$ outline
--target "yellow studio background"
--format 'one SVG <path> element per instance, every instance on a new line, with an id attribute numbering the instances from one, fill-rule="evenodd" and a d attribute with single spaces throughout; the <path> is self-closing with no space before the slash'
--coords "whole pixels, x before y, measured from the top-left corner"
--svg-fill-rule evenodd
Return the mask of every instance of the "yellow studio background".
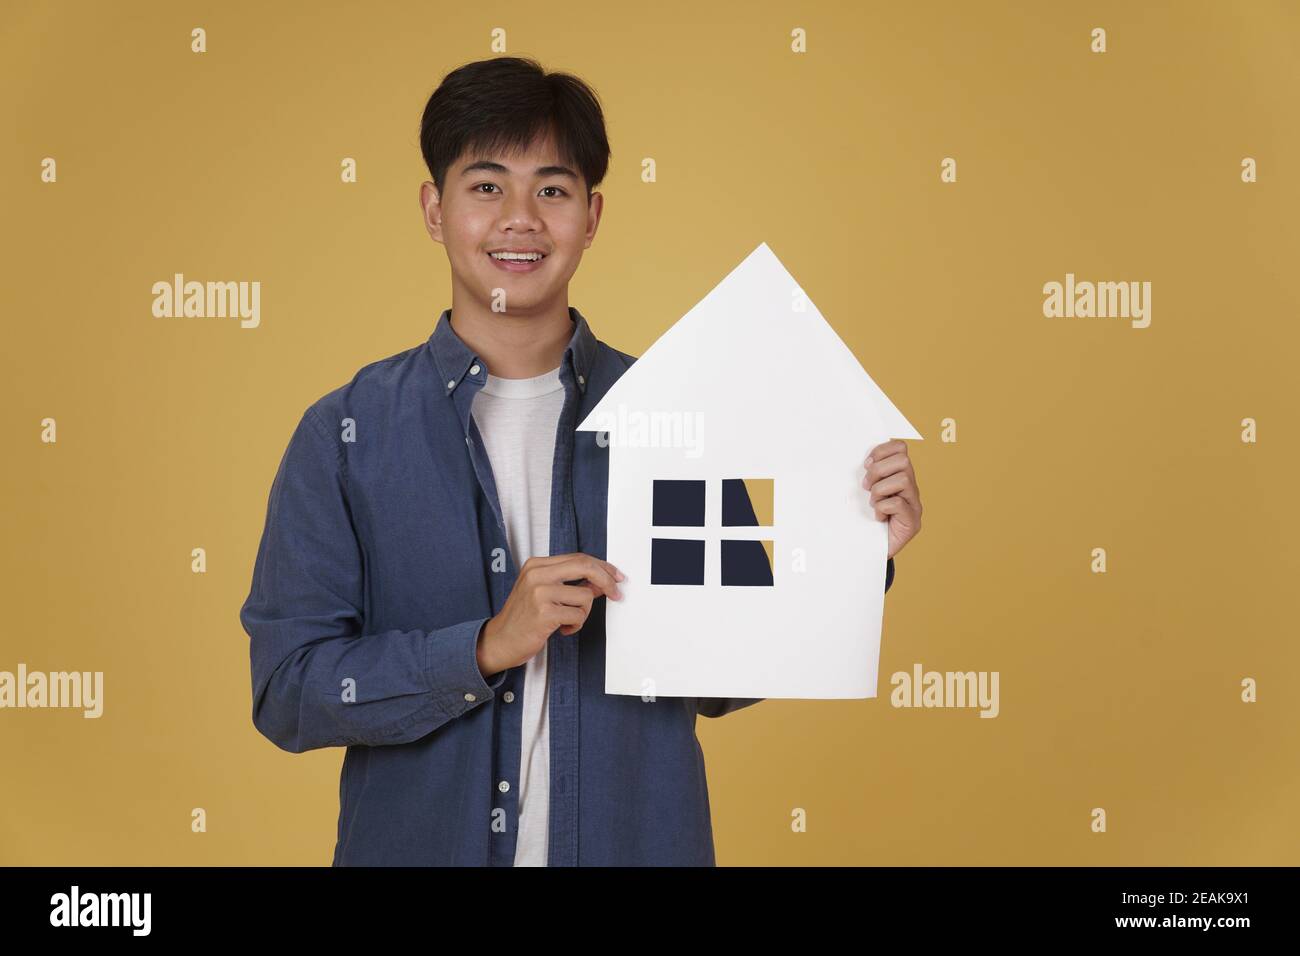
<path id="1" fill-rule="evenodd" d="M 613 151 L 603 222 L 569 292 L 602 340 L 637 355 L 765 240 L 926 441 L 909 443 L 926 511 L 923 532 L 900 553 L 887 604 L 876 700 L 770 702 L 700 725 L 719 864 L 1300 864 L 1300 704 L 1296 701 L 1297 421 L 1300 4 L 1258 3 L 816 3 L 494 4 L 489 11 L 425 4 L 6 3 L 0 15 L 3 247 L 4 622 L 0 669 L 104 671 L 104 711 L 0 709 L 0 864 L 329 864 L 334 845 L 342 748 L 285 754 L 252 727 L 248 639 L 239 623 L 274 472 L 301 411 L 365 364 L 423 342 L 450 299 L 448 260 L 420 225 L 418 125 L 425 100 L 450 68 L 491 55 L 492 29 L 506 30 L 507 51 L 584 77 L 602 96 Z M 200 281 L 261 281 L 261 320 L 153 318 L 151 285 L 179 273 Z M 891 674 L 924 669 L 1000 673 L 1000 712 L 891 707 Z M 1152 282 L 1151 323 L 1043 316 L 1043 285 L 1077 280 Z M 357 159 L 358 183 L 339 181 L 344 157 Z M 193 28 L 207 30 L 207 53 L 190 52 Z M 940 182 L 944 157 L 957 160 L 957 182 Z M 44 158 L 57 160 L 57 183 L 40 181 Z M 1107 52 L 1091 52 L 1093 28 L 1107 30 Z M 191 571 L 192 548 L 206 549 L 207 572 Z M 57 420 L 57 443 L 40 440 L 44 418 Z M 1258 162 L 1258 182 L 1242 182 L 1243 158 Z M 656 160 L 657 182 L 641 182 L 643 158 Z M 1092 572 L 1093 548 L 1106 549 L 1107 572 Z M 1257 680 L 1258 701 L 1242 701 L 1243 679 Z M 806 30 L 807 52 L 791 51 L 793 29 Z M 206 811 L 207 832 L 191 832 L 193 809 Z M 1244 418 L 1257 422 L 1257 442 L 1242 441 Z"/>

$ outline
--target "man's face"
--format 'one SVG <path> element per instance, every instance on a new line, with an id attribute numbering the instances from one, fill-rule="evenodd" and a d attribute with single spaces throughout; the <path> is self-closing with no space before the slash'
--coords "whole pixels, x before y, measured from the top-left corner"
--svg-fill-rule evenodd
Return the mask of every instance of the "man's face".
<path id="1" fill-rule="evenodd" d="M 446 246 L 453 275 L 453 296 L 468 297 L 486 309 L 514 315 L 529 315 L 567 306 L 567 285 L 596 233 L 603 197 L 594 192 L 589 204 L 581 173 L 562 164 L 549 138 L 537 141 L 521 154 L 463 155 L 448 170 L 440 198 L 430 181 L 421 186 L 421 202 L 430 236 Z M 505 261 L 507 253 L 541 253 L 539 261 Z"/>

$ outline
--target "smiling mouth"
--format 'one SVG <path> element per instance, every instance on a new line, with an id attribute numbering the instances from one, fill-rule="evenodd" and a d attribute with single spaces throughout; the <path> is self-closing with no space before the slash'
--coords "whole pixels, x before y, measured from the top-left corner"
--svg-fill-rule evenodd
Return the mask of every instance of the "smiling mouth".
<path id="1" fill-rule="evenodd" d="M 546 254 L 538 252 L 529 254 L 517 253 L 486 253 L 496 268 L 509 272 L 523 273 L 535 271 L 550 257 Z"/>

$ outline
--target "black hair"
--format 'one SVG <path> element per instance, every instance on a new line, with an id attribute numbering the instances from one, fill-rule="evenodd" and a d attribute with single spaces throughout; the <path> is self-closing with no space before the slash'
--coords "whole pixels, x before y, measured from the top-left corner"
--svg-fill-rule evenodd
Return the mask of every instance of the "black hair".
<path id="1" fill-rule="evenodd" d="M 449 167 L 469 149 L 476 155 L 523 150 L 541 135 L 551 134 L 562 161 L 585 178 L 588 198 L 607 173 L 610 150 L 598 96 L 586 83 L 571 74 L 557 72 L 547 73 L 535 59 L 514 57 L 496 57 L 464 64 L 446 75 L 425 105 L 420 128 L 420 149 L 440 196 Z"/>

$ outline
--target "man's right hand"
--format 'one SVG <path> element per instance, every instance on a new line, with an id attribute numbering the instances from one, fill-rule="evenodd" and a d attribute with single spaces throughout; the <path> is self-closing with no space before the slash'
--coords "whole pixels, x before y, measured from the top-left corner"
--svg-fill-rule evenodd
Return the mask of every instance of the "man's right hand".
<path id="1" fill-rule="evenodd" d="M 624 579 L 624 575 L 609 562 L 579 552 L 568 554 L 529 558 L 523 565 L 513 588 L 500 613 L 488 620 L 481 631 L 477 648 L 477 660 L 483 676 L 490 676 L 529 660 L 537 654 L 556 630 L 565 635 L 576 633 L 585 622 L 594 600 L 603 594 L 616 600 L 622 599 L 616 582 Z"/>

